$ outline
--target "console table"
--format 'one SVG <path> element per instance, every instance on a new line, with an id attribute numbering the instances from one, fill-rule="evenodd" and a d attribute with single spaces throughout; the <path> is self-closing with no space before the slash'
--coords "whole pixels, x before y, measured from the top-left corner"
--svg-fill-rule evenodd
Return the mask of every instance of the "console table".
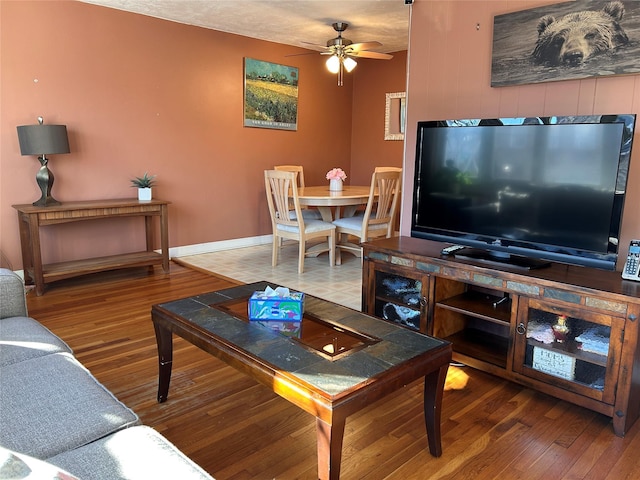
<path id="1" fill-rule="evenodd" d="M 86 274 L 128 267 L 162 265 L 164 272 L 169 273 L 168 236 L 168 202 L 159 200 L 141 201 L 134 199 L 119 199 L 115 200 L 105 200 L 70 202 L 65 202 L 55 206 L 13 205 L 18 214 L 23 264 L 26 284 L 35 284 L 35 291 L 38 296 L 43 294 L 47 283 Z M 146 251 L 137 252 L 56 263 L 43 265 L 42 261 L 40 237 L 40 227 L 79 221 L 134 216 L 145 216 Z M 160 222 L 160 232 L 161 254 L 153 251 L 153 217 L 158 217 Z"/>

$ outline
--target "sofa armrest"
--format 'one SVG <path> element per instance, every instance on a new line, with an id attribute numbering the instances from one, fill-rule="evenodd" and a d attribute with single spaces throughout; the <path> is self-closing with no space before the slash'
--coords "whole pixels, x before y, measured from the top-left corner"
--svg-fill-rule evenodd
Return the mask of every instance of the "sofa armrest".
<path id="1" fill-rule="evenodd" d="M 5 318 L 19 316 L 27 317 L 27 312 L 24 283 L 22 279 L 14 271 L 0 267 L 0 319 Z"/>

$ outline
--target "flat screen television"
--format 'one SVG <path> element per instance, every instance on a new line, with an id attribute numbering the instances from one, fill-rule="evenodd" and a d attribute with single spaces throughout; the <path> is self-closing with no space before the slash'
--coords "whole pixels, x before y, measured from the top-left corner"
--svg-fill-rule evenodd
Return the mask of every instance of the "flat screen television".
<path id="1" fill-rule="evenodd" d="M 621 115 L 562 116 L 522 118 L 467 119 L 418 122 L 411 233 L 415 237 L 447 242 L 468 247 L 455 254 L 489 261 L 508 262 L 523 268 L 541 267 L 552 261 L 611 270 L 615 270 L 635 120 L 635 114 Z"/>

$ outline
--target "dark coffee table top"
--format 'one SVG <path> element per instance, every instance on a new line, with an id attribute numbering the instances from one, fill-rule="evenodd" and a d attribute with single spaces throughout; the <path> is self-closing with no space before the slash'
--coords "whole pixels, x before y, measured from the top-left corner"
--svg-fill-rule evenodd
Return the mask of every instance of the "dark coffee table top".
<path id="1" fill-rule="evenodd" d="M 390 323 L 362 313 L 309 295 L 305 296 L 305 314 L 309 314 L 339 326 L 376 338 L 376 342 L 332 359 L 311 350 L 297 341 L 230 313 L 221 306 L 231 300 L 248 298 L 254 291 L 263 290 L 268 285 L 274 288 L 278 285 L 258 282 L 156 305 L 174 315 L 178 316 L 205 332 L 244 351 L 250 356 L 283 372 L 288 372 L 330 398 L 335 398 L 348 393 L 416 357 L 447 347 L 450 343 Z"/>

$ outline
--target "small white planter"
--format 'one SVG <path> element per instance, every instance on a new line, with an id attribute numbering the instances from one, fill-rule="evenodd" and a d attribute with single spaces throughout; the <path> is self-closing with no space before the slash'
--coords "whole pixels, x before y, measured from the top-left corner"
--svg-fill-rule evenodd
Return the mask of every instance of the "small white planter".
<path id="1" fill-rule="evenodd" d="M 147 201 L 152 199 L 152 188 L 138 188 L 138 199 L 141 201 Z"/>
<path id="2" fill-rule="evenodd" d="M 339 179 L 332 179 L 330 180 L 329 189 L 331 191 L 342 191 L 343 189 L 343 181 Z"/>

